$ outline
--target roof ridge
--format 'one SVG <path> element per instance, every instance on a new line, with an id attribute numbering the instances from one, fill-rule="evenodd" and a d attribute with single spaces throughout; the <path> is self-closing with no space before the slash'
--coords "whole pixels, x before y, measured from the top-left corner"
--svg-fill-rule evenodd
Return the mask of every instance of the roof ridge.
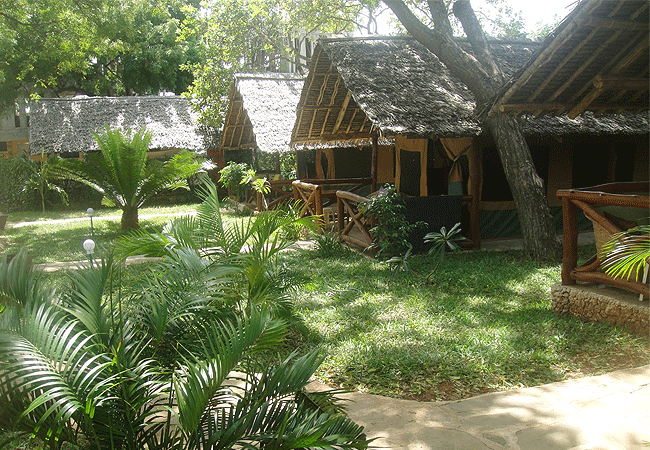
<path id="1" fill-rule="evenodd" d="M 105 100 L 140 100 L 163 99 L 169 100 L 170 99 L 184 99 L 184 97 L 177 95 L 169 96 L 147 95 L 141 96 L 92 96 L 70 97 L 61 98 L 43 97 L 39 98 L 38 101 L 68 102 L 75 101 Z"/>
<path id="2" fill-rule="evenodd" d="M 405 34 L 400 35 L 396 35 L 388 36 L 382 35 L 347 37 L 333 37 L 321 38 L 317 41 L 324 42 L 367 41 L 383 40 L 408 40 L 417 41 L 413 36 Z M 489 38 L 487 43 L 494 44 L 526 44 L 541 45 L 541 43 L 530 39 L 504 38 Z M 454 36 L 454 40 L 458 42 L 469 42 L 468 38 L 464 36 Z"/>
<path id="3" fill-rule="evenodd" d="M 263 72 L 261 73 L 235 73 L 234 76 L 235 79 L 273 79 L 296 80 L 304 80 L 305 76 L 297 73 L 291 73 L 269 72 Z"/>

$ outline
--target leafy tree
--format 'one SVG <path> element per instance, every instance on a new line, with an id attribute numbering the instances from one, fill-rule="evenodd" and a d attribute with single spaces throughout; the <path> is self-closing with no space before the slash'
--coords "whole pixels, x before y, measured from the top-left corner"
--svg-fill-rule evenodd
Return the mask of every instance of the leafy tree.
<path id="1" fill-rule="evenodd" d="M 193 154 L 185 151 L 177 154 L 165 162 L 147 159 L 148 146 L 152 136 L 143 129 L 133 134 L 130 130 L 124 134 L 118 130 L 110 130 L 108 125 L 102 135 L 94 134 L 101 151 L 86 154 L 84 160 L 68 159 L 61 159 L 53 170 L 58 177 L 72 179 L 87 185 L 101 193 L 106 200 L 122 209 L 121 225 L 123 229 L 139 228 L 138 210 L 148 199 L 164 189 L 187 188 L 187 179 L 198 171 L 200 167 Z"/>
<path id="2" fill-rule="evenodd" d="M 185 64 L 197 62 L 198 52 L 195 46 L 198 41 L 189 39 L 177 41 L 177 33 L 185 17 L 183 10 L 187 4 L 197 6 L 198 0 L 149 1 L 139 0 L 128 2 L 113 0 L 14 0 L 4 4 L 0 16 L 0 59 L 4 64 L 0 65 L 0 111 L 13 106 L 16 97 L 60 96 L 73 94 L 111 95 L 154 94 L 166 89 L 180 95 L 192 81 L 192 74 L 181 67 Z"/>
<path id="3" fill-rule="evenodd" d="M 472 53 L 467 52 L 453 38 L 453 29 L 450 17 L 451 12 L 443 0 L 429 0 L 427 13 L 433 25 L 429 26 L 422 22 L 403 0 L 384 0 L 410 34 L 438 57 L 454 75 L 464 82 L 473 93 L 478 105 L 486 104 L 494 97 L 505 81 L 505 76 L 493 57 L 484 31 L 480 24 L 469 0 L 456 0 L 453 5 L 453 14 L 460 23 L 472 47 Z M 516 119 L 503 114 L 483 119 L 483 123 L 493 136 L 517 209 L 524 241 L 524 249 L 535 258 L 558 260 L 560 253 L 560 244 L 555 234 L 555 229 L 545 194 L 542 180 L 536 172 L 530 151 L 523 135 L 520 124 Z"/>
<path id="4" fill-rule="evenodd" d="M 233 74 L 237 72 L 286 71 L 287 62 L 294 62 L 299 66 L 306 67 L 308 61 L 298 58 L 297 47 L 307 39 L 312 39 L 320 33 L 337 33 L 354 29 L 356 24 L 355 20 L 365 4 L 376 4 L 376 1 L 326 0 L 211 0 L 202 8 L 196 8 L 192 17 L 185 22 L 183 39 L 202 39 L 200 62 L 191 66 L 195 80 L 188 92 L 195 102 L 205 124 L 219 126 L 225 114 L 225 102 Z"/>

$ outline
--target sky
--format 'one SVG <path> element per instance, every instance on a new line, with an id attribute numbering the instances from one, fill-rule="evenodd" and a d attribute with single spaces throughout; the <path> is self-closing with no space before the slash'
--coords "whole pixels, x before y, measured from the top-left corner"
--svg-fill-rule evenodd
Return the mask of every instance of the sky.
<path id="1" fill-rule="evenodd" d="M 505 0 L 514 10 L 520 10 L 526 22 L 526 27 L 527 31 L 534 31 L 546 23 L 553 22 L 556 15 L 561 20 L 573 10 L 576 0 Z M 472 4 L 475 8 L 485 3 L 483 0 L 473 0 Z"/>
<path id="2" fill-rule="evenodd" d="M 515 10 L 520 10 L 525 21 L 525 28 L 527 32 L 534 32 L 544 25 L 552 22 L 554 23 L 564 18 L 567 14 L 571 12 L 577 0 L 503 0 Z M 472 5 L 476 11 L 485 9 L 485 14 L 490 16 L 490 7 L 485 0 L 472 0 Z M 379 31 L 380 34 L 387 34 L 390 30 L 390 26 L 385 23 L 389 19 L 385 16 L 382 21 L 380 18 Z"/>

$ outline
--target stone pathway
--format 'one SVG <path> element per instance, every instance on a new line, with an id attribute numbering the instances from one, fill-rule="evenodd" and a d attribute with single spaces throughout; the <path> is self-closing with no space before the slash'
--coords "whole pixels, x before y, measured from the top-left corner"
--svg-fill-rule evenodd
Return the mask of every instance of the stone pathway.
<path id="1" fill-rule="evenodd" d="M 460 401 L 440 402 L 419 402 L 394 399 L 356 392 L 343 396 L 351 401 L 348 406 L 350 417 L 357 423 L 365 427 L 368 437 L 377 439 L 372 444 L 378 448 L 400 450 L 569 450 L 641 450 L 650 448 L 650 364 L 638 368 L 622 370 L 600 376 L 588 377 L 535 387 L 481 395 Z M 314 382 L 313 389 L 323 389 L 323 385 Z"/>

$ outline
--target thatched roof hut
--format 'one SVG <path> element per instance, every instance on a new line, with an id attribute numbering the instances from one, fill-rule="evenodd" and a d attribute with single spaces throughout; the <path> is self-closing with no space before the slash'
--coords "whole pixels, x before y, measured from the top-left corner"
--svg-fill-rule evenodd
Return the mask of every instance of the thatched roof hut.
<path id="1" fill-rule="evenodd" d="M 546 40 L 536 53 L 502 89 L 496 100 L 483 111 L 492 114 L 500 112 L 516 115 L 527 114 L 538 116 L 544 114 L 565 114 L 573 118 L 584 111 L 604 112 L 635 111 L 647 111 L 650 103 L 649 90 L 649 25 L 650 5 L 647 0 L 582 0 Z"/>
<path id="2" fill-rule="evenodd" d="M 296 118 L 296 108 L 303 85 L 303 77 L 295 74 L 264 73 L 260 74 L 236 74 L 230 89 L 228 111 L 225 119 L 221 146 L 223 150 L 234 150 L 259 148 L 263 152 L 271 153 L 288 151 L 292 129 Z"/>
<path id="3" fill-rule="evenodd" d="M 205 148 L 202 135 L 197 130 L 197 117 L 187 99 L 174 96 L 144 96 L 142 97 L 92 97 L 57 99 L 43 98 L 36 102 L 32 102 L 30 108 L 30 153 L 39 154 L 42 148 L 45 153 L 63 153 L 99 150 L 92 134 L 102 131 L 106 124 L 113 129 L 125 130 L 130 129 L 136 131 L 144 126 L 152 135 L 151 150 L 187 149 L 197 151 Z"/>
<path id="4" fill-rule="evenodd" d="M 342 146 L 352 143 L 369 143 L 373 130 L 384 136 L 401 135 L 437 138 L 476 136 L 484 131 L 475 115 L 475 100 L 468 88 L 448 71 L 439 59 L 412 37 L 388 37 L 322 39 L 316 48 L 297 110 L 297 117 L 292 136 L 292 144 L 297 147 Z M 648 130 L 647 116 L 621 115 L 605 118 L 584 114 L 575 120 L 564 117 L 523 118 L 524 132 L 529 135 L 614 134 L 641 134 Z M 491 41 L 490 46 L 498 62 L 507 75 L 512 75 L 531 58 L 541 44 L 528 41 Z M 461 40 L 461 44 L 469 50 L 469 43 Z"/>

